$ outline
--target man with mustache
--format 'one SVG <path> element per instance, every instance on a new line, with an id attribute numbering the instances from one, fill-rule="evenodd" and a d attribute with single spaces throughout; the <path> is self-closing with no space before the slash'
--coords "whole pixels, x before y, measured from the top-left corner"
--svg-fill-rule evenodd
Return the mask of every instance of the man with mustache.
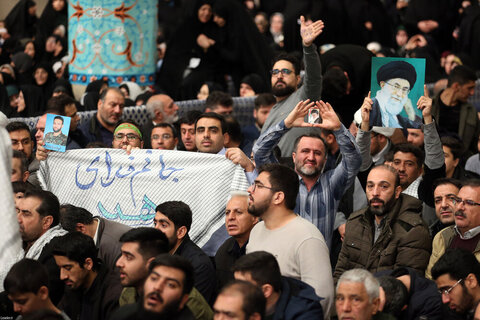
<path id="1" fill-rule="evenodd" d="M 196 319 L 186 305 L 191 290 L 192 290 L 194 282 L 194 275 L 193 268 L 187 260 L 178 256 L 172 256 L 168 254 L 163 254 L 156 257 L 150 264 L 148 268 L 149 272 L 148 276 L 143 287 L 143 295 L 139 302 L 121 307 L 112 316 L 111 320 L 136 319 L 146 320 L 151 319 L 191 320 Z"/>
<path id="2" fill-rule="evenodd" d="M 164 123 L 172 124 L 178 120 L 178 112 L 179 108 L 170 96 L 163 94 L 157 94 L 159 95 L 154 95 L 149 98 L 146 104 L 146 108 L 150 116 L 150 120 L 142 126 L 141 130 L 144 137 L 150 137 L 152 132 L 153 127 L 157 124 Z M 145 148 L 148 149 L 152 148 L 151 142 L 147 139 L 145 139 Z"/>
<path id="3" fill-rule="evenodd" d="M 462 186 L 460 181 L 455 179 L 449 178 L 440 178 L 435 181 L 433 186 L 434 194 L 434 199 L 435 209 L 436 215 L 438 219 L 434 224 L 430 226 L 432 237 L 435 237 L 436 234 L 445 228 L 455 223 L 454 216 L 455 209 L 454 200 Z"/>
<path id="4" fill-rule="evenodd" d="M 399 266 L 414 268 L 422 275 L 427 267 L 431 246 L 431 240 L 427 226 L 419 214 L 422 209 L 422 202 L 410 196 L 401 193 L 401 189 L 397 171 L 392 167 L 385 165 L 380 165 L 373 168 L 368 175 L 366 189 L 368 207 L 351 214 L 347 222 L 344 242 L 338 260 L 333 278 L 338 279 L 344 271 L 356 268 L 363 268 L 373 273 L 385 270 L 392 270 Z"/>
<path id="5" fill-rule="evenodd" d="M 460 248 L 474 253 L 478 260 L 480 260 L 480 180 L 469 180 L 462 183 L 462 187 L 458 192 L 457 196 L 452 196 L 452 202 L 454 210 L 454 218 L 455 224 L 449 226 L 438 233 L 433 240 L 433 247 L 426 275 L 431 278 L 430 271 L 431 269 L 448 248 Z"/>

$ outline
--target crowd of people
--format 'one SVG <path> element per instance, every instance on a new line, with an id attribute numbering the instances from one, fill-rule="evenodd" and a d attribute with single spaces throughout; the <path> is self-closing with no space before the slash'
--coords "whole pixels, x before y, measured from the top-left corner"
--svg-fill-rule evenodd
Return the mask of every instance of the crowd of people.
<path id="1" fill-rule="evenodd" d="M 469 102 L 476 89 L 480 67 L 480 7 L 478 1 L 398 0 L 273 1 L 231 0 L 159 1 L 158 67 L 155 85 L 145 89 L 130 81 L 116 87 L 101 79 L 90 83 L 81 97 L 75 97 L 68 79 L 67 32 L 67 0 L 50 0 L 38 19 L 34 0 L 20 0 L 0 26 L 0 122 L 11 139 L 0 149 L 6 169 L 0 177 L 11 184 L 12 195 L 2 194 L 6 206 L 14 201 L 18 226 L 12 233 L 22 241 L 22 249 L 15 258 L 2 258 L 0 272 L 0 315 L 2 319 L 115 319 L 480 319 L 480 112 Z M 150 227 L 131 227 L 92 212 L 74 203 L 63 203 L 39 181 L 39 167 L 53 155 L 48 143 L 65 146 L 67 150 L 90 148 L 112 148 L 130 154 L 136 149 L 152 149 L 167 153 L 213 154 L 241 167 L 250 186 L 245 190 L 232 190 L 225 202 L 224 223 L 201 248 L 189 235 L 197 208 L 172 198 L 157 205 Z M 379 69 L 376 76 L 381 89 L 374 99 L 370 91 L 371 61 L 373 56 L 426 58 L 424 94 L 407 107 L 404 103 L 418 78 L 404 62 L 396 61 Z M 234 97 L 255 97 L 251 125 L 242 127 L 235 117 Z M 125 117 L 124 106 L 147 110 L 150 119 L 143 125 Z M 175 101 L 197 98 L 203 109 L 184 112 Z M 39 116 L 33 133 L 22 118 Z M 384 106 L 407 110 L 407 117 L 387 112 Z M 80 124 L 80 111 L 96 111 L 92 117 Z M 47 131 L 47 114 L 54 114 L 52 133 Z M 64 117 L 70 117 L 69 135 L 63 134 Z M 3 211 L 4 217 L 16 214 L 13 207 Z M 387 94 L 401 102 L 386 99 Z"/>

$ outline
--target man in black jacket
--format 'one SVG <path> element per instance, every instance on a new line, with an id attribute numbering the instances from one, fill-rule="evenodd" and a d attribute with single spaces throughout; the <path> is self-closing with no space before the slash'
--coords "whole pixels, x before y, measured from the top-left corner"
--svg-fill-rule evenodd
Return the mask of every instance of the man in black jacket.
<path id="1" fill-rule="evenodd" d="M 71 319 L 88 320 L 97 320 L 108 319 L 112 311 L 118 307 L 118 301 L 122 288 L 119 280 L 98 258 L 97 260 L 96 248 L 92 238 L 79 232 L 73 232 L 60 237 L 55 238 L 52 243 L 53 249 L 53 254 L 57 265 L 60 269 L 60 279 L 66 284 L 66 290 L 61 302 L 60 306 L 67 314 Z"/>
<path id="2" fill-rule="evenodd" d="M 209 257 L 189 238 L 188 233 L 190 229 L 192 221 L 192 212 L 188 205 L 180 201 L 168 201 L 157 206 L 154 220 L 155 228 L 165 233 L 168 239 L 170 248 L 169 254 L 180 256 L 188 260 L 193 265 L 195 276 L 195 287 L 209 303 L 213 302 L 215 287 L 216 287 L 215 270 Z"/>

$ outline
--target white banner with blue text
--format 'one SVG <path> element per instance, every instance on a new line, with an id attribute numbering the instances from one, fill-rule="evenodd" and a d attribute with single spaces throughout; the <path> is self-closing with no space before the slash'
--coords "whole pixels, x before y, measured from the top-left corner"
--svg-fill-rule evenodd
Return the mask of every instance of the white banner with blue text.
<path id="1" fill-rule="evenodd" d="M 82 207 L 99 216 L 135 227 L 144 226 L 152 226 L 156 206 L 166 201 L 184 201 L 193 211 L 193 223 L 189 233 L 190 238 L 201 247 L 224 222 L 225 206 L 231 190 L 246 190 L 248 186 L 247 180 L 241 167 L 234 164 L 223 155 L 164 150 L 133 150 L 129 156 L 125 150 L 109 149 L 83 149 L 81 150 L 71 150 L 64 153 L 51 152 L 46 161 L 42 161 L 38 175 L 43 188 L 52 192 L 58 197 L 61 204 L 67 203 Z"/>

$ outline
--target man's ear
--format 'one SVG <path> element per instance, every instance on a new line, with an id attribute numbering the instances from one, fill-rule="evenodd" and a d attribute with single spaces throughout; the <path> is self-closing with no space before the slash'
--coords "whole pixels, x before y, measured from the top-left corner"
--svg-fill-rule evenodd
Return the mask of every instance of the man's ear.
<path id="1" fill-rule="evenodd" d="M 41 286 L 38 291 L 37 294 L 38 297 L 43 300 L 47 300 L 49 297 L 49 291 L 47 287 L 45 286 Z"/>
<path id="2" fill-rule="evenodd" d="M 212 109 L 209 107 L 207 107 L 204 112 L 206 113 L 211 112 L 212 112 Z"/>
<path id="3" fill-rule="evenodd" d="M 22 181 L 25 182 L 27 181 L 30 175 L 30 173 L 28 170 L 24 172 L 23 175 Z"/>
<path id="4" fill-rule="evenodd" d="M 378 310 L 379 308 L 380 300 L 377 296 L 377 298 L 374 298 L 372 302 L 372 315 L 374 315 L 380 310 Z"/>
<path id="5" fill-rule="evenodd" d="M 281 204 L 285 199 L 285 195 L 283 191 L 276 191 L 273 197 L 274 204 Z"/>
<path id="6" fill-rule="evenodd" d="M 148 270 L 150 264 L 155 258 L 156 257 L 152 257 L 148 259 L 147 260 L 145 265 L 147 270 Z"/>
<path id="7" fill-rule="evenodd" d="M 42 218 L 42 229 L 44 230 L 48 230 L 52 224 L 53 222 L 53 216 L 49 215 Z"/>
<path id="8" fill-rule="evenodd" d="M 274 289 L 272 285 L 269 284 L 265 284 L 261 286 L 261 289 L 266 299 L 267 299 L 274 293 Z"/>
<path id="9" fill-rule="evenodd" d="M 292 152 L 292 159 L 295 164 L 296 152 Z"/>
<path id="10" fill-rule="evenodd" d="M 250 320 L 260 320 L 262 319 L 259 313 L 256 312 L 250 316 L 249 319 Z"/>
<path id="11" fill-rule="evenodd" d="M 402 190 L 401 187 L 402 186 L 397 186 L 395 189 L 395 199 L 398 199 L 400 195 Z"/>
<path id="12" fill-rule="evenodd" d="M 176 232 L 177 233 L 177 237 L 180 241 L 181 240 L 186 236 L 188 232 L 186 226 L 182 226 L 178 228 Z"/>
<path id="13" fill-rule="evenodd" d="M 89 257 L 85 259 L 84 265 L 84 269 L 89 270 L 89 271 L 93 270 L 93 262 L 92 258 Z"/>
<path id="14" fill-rule="evenodd" d="M 473 273 L 469 273 L 465 279 L 465 286 L 469 289 L 471 290 L 479 287 L 478 279 L 476 277 Z"/>
<path id="15" fill-rule="evenodd" d="M 159 119 L 160 122 L 163 122 L 163 113 L 158 109 L 154 111 L 155 117 L 155 119 Z"/>
<path id="16" fill-rule="evenodd" d="M 380 81 L 379 86 L 380 84 L 380 86 L 382 89 L 385 85 L 385 81 Z"/>
<path id="17" fill-rule="evenodd" d="M 230 142 L 230 135 L 227 133 L 225 133 L 223 134 L 224 138 L 224 146 L 228 145 Z"/>
<path id="18" fill-rule="evenodd" d="M 75 230 L 80 232 L 84 234 L 86 234 L 87 231 L 85 230 L 87 229 L 85 225 L 82 223 L 77 223 L 75 227 Z"/>

